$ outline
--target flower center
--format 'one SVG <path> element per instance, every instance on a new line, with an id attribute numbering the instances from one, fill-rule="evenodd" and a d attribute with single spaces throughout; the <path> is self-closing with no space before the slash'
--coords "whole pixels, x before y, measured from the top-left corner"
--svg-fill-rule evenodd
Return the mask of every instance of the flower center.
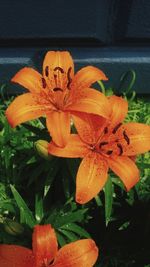
<path id="1" fill-rule="evenodd" d="M 46 267 L 50 266 L 51 263 L 46 257 L 43 261 L 42 266 L 40 267 Z"/>
<path id="2" fill-rule="evenodd" d="M 124 129 L 120 129 L 120 128 L 122 125 L 122 123 L 118 123 L 113 129 L 110 127 L 105 127 L 103 134 L 101 138 L 97 144 L 96 143 L 95 149 L 96 151 L 104 156 L 108 157 L 114 155 L 120 156 L 123 154 L 125 147 L 129 145 L 130 144 L 130 140 L 128 135 L 126 131 Z"/>
<path id="3" fill-rule="evenodd" d="M 66 72 L 62 67 L 58 66 L 57 65 L 54 69 L 50 69 L 49 66 L 46 66 L 44 72 L 45 76 L 41 78 L 42 87 L 46 94 L 45 93 L 45 98 L 46 102 L 49 98 L 56 108 L 57 109 L 63 109 L 69 98 L 70 90 L 71 89 L 70 87 L 72 80 L 71 76 L 72 77 L 71 73 L 72 71 L 72 67 L 70 66 Z"/>

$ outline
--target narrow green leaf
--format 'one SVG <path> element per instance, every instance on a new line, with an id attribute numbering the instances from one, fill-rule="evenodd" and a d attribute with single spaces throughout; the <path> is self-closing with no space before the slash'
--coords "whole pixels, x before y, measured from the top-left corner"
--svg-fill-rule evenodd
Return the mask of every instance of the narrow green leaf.
<path id="1" fill-rule="evenodd" d="M 30 210 L 21 196 L 18 192 L 14 187 L 15 186 L 10 185 L 11 190 L 13 195 L 15 199 L 17 204 L 20 211 L 20 217 L 21 223 L 25 223 L 26 224 L 30 227 L 32 228 L 36 223 L 36 222 L 31 211 Z"/>
<path id="2" fill-rule="evenodd" d="M 84 229 L 80 226 L 75 223 L 69 223 L 65 225 L 60 229 L 68 230 L 74 232 L 80 236 L 81 237 L 90 238 L 90 234 Z"/>
<path id="3" fill-rule="evenodd" d="M 123 223 L 118 229 L 119 231 L 127 229 L 130 224 L 130 221 L 127 221 Z"/>
<path id="4" fill-rule="evenodd" d="M 113 188 L 112 181 L 110 177 L 109 177 L 105 186 L 105 216 L 106 226 L 107 226 L 111 218 L 112 211 L 113 199 L 113 192 L 114 194 Z"/>
<path id="5" fill-rule="evenodd" d="M 89 209 L 82 209 L 84 210 L 79 210 L 74 212 L 64 213 L 66 214 L 61 214 L 61 217 L 60 214 L 58 214 L 54 222 L 54 227 L 58 229 L 59 228 L 68 223 L 77 222 L 79 222 L 83 220 L 84 219 L 84 215 L 87 211 Z"/>
<path id="6" fill-rule="evenodd" d="M 35 217 L 38 223 L 40 223 L 42 219 L 44 214 L 43 209 L 43 192 L 38 192 L 37 194 L 36 192 L 35 199 Z"/>
<path id="7" fill-rule="evenodd" d="M 67 230 L 59 229 L 58 231 L 62 233 L 63 235 L 67 237 L 68 241 L 71 242 L 69 241 L 73 242 L 77 240 L 78 240 L 78 236 L 72 232 Z"/>
<path id="8" fill-rule="evenodd" d="M 61 247 L 65 245 L 67 243 L 66 240 L 62 234 L 57 231 L 56 232 L 58 242 Z"/>
<path id="9" fill-rule="evenodd" d="M 98 194 L 95 198 L 96 203 L 98 207 L 103 206 L 103 204 Z"/>

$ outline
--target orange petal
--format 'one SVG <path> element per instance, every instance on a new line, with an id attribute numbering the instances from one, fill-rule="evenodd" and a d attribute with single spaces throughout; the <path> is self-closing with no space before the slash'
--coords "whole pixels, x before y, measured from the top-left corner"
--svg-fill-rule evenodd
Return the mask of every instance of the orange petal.
<path id="1" fill-rule="evenodd" d="M 32 244 L 33 248 L 33 254 L 35 258 L 35 267 L 46 266 L 53 260 L 56 255 L 57 251 L 58 251 L 58 247 L 56 235 L 54 229 L 50 226 L 52 225 L 38 225 L 34 227 L 33 236 L 33 240 Z"/>
<path id="2" fill-rule="evenodd" d="M 50 143 L 48 149 L 49 153 L 55 156 L 61 157 L 72 158 L 83 158 L 89 151 L 87 146 L 81 140 L 77 134 L 71 134 L 68 139 L 68 141 L 65 147 L 63 148 L 58 147 L 53 141 L 51 142 Z"/>
<path id="3" fill-rule="evenodd" d="M 112 127 L 116 124 L 117 124 L 123 121 L 125 118 L 127 114 L 128 110 L 128 102 L 124 99 L 122 97 L 118 97 L 114 95 L 110 97 L 109 98 L 109 104 L 112 110 L 111 112 L 111 116 L 110 119 Z"/>
<path id="4" fill-rule="evenodd" d="M 85 204 L 98 194 L 105 184 L 107 179 L 108 165 L 101 157 L 98 153 L 90 152 L 82 161 L 79 167 L 77 175 L 76 186 L 76 201 L 81 204 Z"/>
<path id="5" fill-rule="evenodd" d="M 61 52 L 62 51 L 48 51 L 44 59 L 43 66 L 43 75 L 49 87 L 53 89 L 55 87 L 63 89 L 67 86 L 69 90 L 70 89 L 70 85 L 73 77 L 74 75 L 74 66 L 72 58 L 69 52 L 65 51 Z"/>
<path id="6" fill-rule="evenodd" d="M 108 80 L 108 79 L 103 72 L 99 69 L 95 67 L 91 66 L 87 66 L 78 71 L 75 75 L 73 79 L 72 85 L 71 87 L 75 90 L 83 88 L 90 87 L 91 85 L 92 84 L 99 80 Z"/>
<path id="7" fill-rule="evenodd" d="M 120 129 L 120 133 L 121 131 L 127 136 L 123 138 L 122 137 L 121 142 L 123 146 L 123 154 L 126 155 L 131 156 L 139 154 L 144 153 L 150 150 L 150 126 L 145 124 L 132 122 L 130 123 L 124 124 Z"/>
<path id="8" fill-rule="evenodd" d="M 82 240 L 76 241 L 66 245 L 58 251 L 56 258 L 53 265 L 55 267 L 84 267 L 82 266 L 90 267 L 94 266 L 98 256 L 98 249 L 94 241 L 90 239 L 84 239 Z"/>
<path id="9" fill-rule="evenodd" d="M 125 156 L 120 156 L 118 157 L 112 158 L 108 158 L 108 162 L 109 166 L 116 175 L 120 177 L 120 178 L 124 184 L 128 192 L 139 180 L 140 176 L 139 170 L 134 162 L 134 161 L 129 158 Z"/>
<path id="10" fill-rule="evenodd" d="M 111 111 L 109 102 L 106 96 L 98 91 L 93 89 L 88 88 L 84 88 L 86 89 L 82 90 L 72 97 L 72 104 L 68 105 L 66 108 L 67 110 L 72 111 L 76 111 L 81 112 L 94 114 L 102 116 L 106 118 L 107 118 L 111 115 L 110 114 Z"/>
<path id="11" fill-rule="evenodd" d="M 76 128 L 82 140 L 88 144 L 95 144 L 103 131 L 107 121 L 106 119 L 102 117 L 97 115 L 84 113 L 80 112 L 73 112 L 72 117 Z"/>
<path id="12" fill-rule="evenodd" d="M 42 87 L 42 77 L 40 73 L 39 73 L 35 70 L 31 68 L 25 67 L 15 74 L 15 76 L 10 80 L 13 82 L 17 83 L 21 85 L 30 91 L 30 92 L 35 93 L 39 93 L 41 91 Z"/>
<path id="13" fill-rule="evenodd" d="M 56 111 L 49 113 L 47 116 L 47 121 L 46 119 L 47 125 L 47 127 L 53 140 L 58 146 L 63 147 L 67 144 L 70 133 L 70 115 L 68 111 L 67 113 L 60 111 Z"/>
<path id="14" fill-rule="evenodd" d="M 36 95 L 35 95 L 31 93 L 27 93 L 20 96 L 16 97 L 14 101 L 10 104 L 6 111 L 6 116 L 10 125 L 13 127 L 14 127 L 24 122 L 38 118 L 44 115 L 46 111 L 46 108 L 50 110 L 53 107 L 49 105 L 49 106 L 46 107 L 43 105 L 38 104 L 37 100 Z"/>
<path id="15" fill-rule="evenodd" d="M 33 255 L 31 250 L 24 247 L 13 245 L 0 245 L 0 267 L 33 267 L 34 265 L 34 260 Z"/>

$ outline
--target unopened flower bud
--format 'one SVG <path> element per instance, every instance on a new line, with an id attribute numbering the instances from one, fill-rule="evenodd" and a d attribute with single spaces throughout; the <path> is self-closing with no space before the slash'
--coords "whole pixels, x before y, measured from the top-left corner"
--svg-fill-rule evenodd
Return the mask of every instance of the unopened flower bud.
<path id="1" fill-rule="evenodd" d="M 17 222 L 16 222 L 12 220 L 7 219 L 6 221 L 5 219 L 4 227 L 5 231 L 9 234 L 15 236 L 22 234 L 24 231 L 24 229 L 22 225 Z"/>
<path id="2" fill-rule="evenodd" d="M 53 156 L 48 153 L 48 142 L 44 140 L 40 140 L 36 141 L 34 145 L 35 145 L 35 148 L 38 154 L 42 157 L 47 160 L 52 160 L 53 158 Z"/>

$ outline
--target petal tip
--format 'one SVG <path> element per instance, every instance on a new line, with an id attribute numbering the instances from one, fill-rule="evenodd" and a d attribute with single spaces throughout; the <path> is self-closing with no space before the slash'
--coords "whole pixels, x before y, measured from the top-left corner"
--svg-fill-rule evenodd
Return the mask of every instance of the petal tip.
<path id="1" fill-rule="evenodd" d="M 91 197 L 90 200 L 87 194 L 88 193 L 83 192 L 81 193 L 77 192 L 79 193 L 76 193 L 76 195 L 75 199 L 77 203 L 82 205 L 87 203 L 87 202 L 91 200 Z"/>
<path id="2" fill-rule="evenodd" d="M 29 69 L 28 67 L 25 67 L 21 69 L 11 78 L 11 82 L 18 83 L 19 82 L 18 79 L 20 76 L 20 74 L 25 73 L 23 72 Z"/>
<path id="3" fill-rule="evenodd" d="M 7 109 L 5 113 L 5 115 L 7 119 L 7 121 L 12 128 L 15 128 L 16 126 L 16 124 L 14 122 L 8 109 Z"/>
<path id="4" fill-rule="evenodd" d="M 134 182 L 129 185 L 125 185 L 126 191 L 128 192 L 140 181 L 140 177 L 138 175 L 137 177 L 134 181 Z"/>

